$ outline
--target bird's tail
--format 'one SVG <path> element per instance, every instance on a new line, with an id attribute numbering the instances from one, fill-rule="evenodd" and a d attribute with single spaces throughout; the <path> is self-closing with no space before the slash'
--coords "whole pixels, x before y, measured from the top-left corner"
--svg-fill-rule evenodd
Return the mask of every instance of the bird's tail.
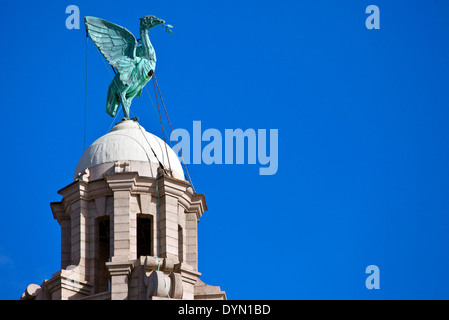
<path id="1" fill-rule="evenodd" d="M 111 117 L 115 117 L 119 106 L 120 104 L 120 100 L 114 89 L 112 87 L 114 86 L 110 85 L 108 90 L 107 99 L 106 111 Z"/>

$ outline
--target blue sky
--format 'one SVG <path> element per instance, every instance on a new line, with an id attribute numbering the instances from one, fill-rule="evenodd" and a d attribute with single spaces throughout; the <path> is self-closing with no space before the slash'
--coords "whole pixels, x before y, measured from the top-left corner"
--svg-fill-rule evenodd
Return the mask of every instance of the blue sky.
<path id="1" fill-rule="evenodd" d="M 446 1 L 317 0 L 316 1 L 132 1 L 90 1 L 0 2 L 0 24 L 2 44 L 0 89 L 3 109 L 0 167 L 2 168 L 0 242 L 0 299 L 18 299 L 29 283 L 40 283 L 59 270 L 60 252 L 59 226 L 52 216 L 49 203 L 62 199 L 56 192 L 70 183 L 77 163 L 83 152 L 86 49 L 85 30 L 67 30 L 65 8 L 72 3 L 80 8 L 81 14 L 100 17 L 124 26 L 137 35 L 140 17 L 153 14 L 174 25 L 172 36 L 157 28 L 149 33 L 158 57 L 156 73 L 173 126 L 191 131 L 193 121 L 201 121 L 203 129 L 279 129 L 279 171 L 273 176 L 259 176 L 259 165 L 188 165 L 197 192 L 205 194 L 209 209 L 199 221 L 199 267 L 204 283 L 221 286 L 230 299 L 449 299 L 449 155 L 447 144 L 449 137 L 449 30 Z M 106 94 L 111 78 L 93 44 L 89 42 L 88 53 L 87 114 L 86 139 L 88 145 L 107 132 L 113 120 L 104 112 Z M 161 137 L 160 123 L 146 95 L 133 100 L 132 111 L 147 130 Z M 365 8 L 372 3 L 380 7 L 380 30 L 367 30 Z M 380 268 L 380 290 L 367 290 L 365 268 L 373 264 Z"/>

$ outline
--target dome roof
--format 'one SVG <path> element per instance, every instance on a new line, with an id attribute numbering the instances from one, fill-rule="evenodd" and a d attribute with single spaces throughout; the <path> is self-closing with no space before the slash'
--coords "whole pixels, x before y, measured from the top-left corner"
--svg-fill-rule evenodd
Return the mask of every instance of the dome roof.
<path id="1" fill-rule="evenodd" d="M 128 161 L 130 166 L 129 171 L 137 171 L 142 176 L 156 177 L 159 165 L 159 161 L 167 168 L 171 168 L 175 178 L 184 180 L 184 172 L 181 164 L 175 152 L 167 144 L 167 152 L 164 141 L 156 136 L 148 132 L 134 120 L 125 120 L 119 122 L 112 128 L 110 132 L 98 139 L 87 148 L 79 161 L 75 171 L 74 179 L 77 179 L 79 175 L 89 168 L 90 180 L 98 179 L 102 178 L 104 173 L 114 172 L 114 163 L 118 161 Z"/>

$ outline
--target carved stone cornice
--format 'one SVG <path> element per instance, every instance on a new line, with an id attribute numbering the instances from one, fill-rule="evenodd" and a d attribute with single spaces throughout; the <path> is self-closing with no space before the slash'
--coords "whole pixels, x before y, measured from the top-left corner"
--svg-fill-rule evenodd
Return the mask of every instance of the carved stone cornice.
<path id="1" fill-rule="evenodd" d="M 139 176 L 138 172 L 120 172 L 122 173 L 107 174 L 103 175 L 106 182 L 113 192 L 114 191 L 133 191 L 134 188 L 139 177 Z"/>
<path id="2" fill-rule="evenodd" d="M 77 181 L 58 191 L 59 194 L 63 196 L 63 202 L 70 203 L 77 200 L 82 199 L 87 200 L 88 187 L 88 183 L 84 181 L 80 180 Z"/>
<path id="3" fill-rule="evenodd" d="M 134 264 L 128 261 L 124 261 L 122 262 L 106 262 L 106 267 L 110 275 L 111 276 L 115 276 L 124 275 L 129 276 L 134 267 Z"/>
<path id="4" fill-rule="evenodd" d="M 192 267 L 188 266 L 184 263 L 182 263 L 180 267 L 180 273 L 184 282 L 194 285 L 196 285 L 195 284 L 201 275 L 201 273 L 193 270 Z"/>
<path id="5" fill-rule="evenodd" d="M 81 200 L 79 199 L 87 200 L 88 190 L 88 183 L 84 181 L 77 180 L 57 192 L 64 198 L 59 202 L 54 202 L 50 203 L 54 218 L 58 220 L 59 224 L 65 218 L 70 218 L 71 212 L 71 205 L 75 202 Z"/>
<path id="6" fill-rule="evenodd" d="M 71 218 L 70 217 L 66 212 L 63 205 L 62 206 L 62 202 L 52 202 L 51 204 L 50 202 L 51 210 L 52 210 L 54 219 L 56 219 L 60 225 L 63 220 L 68 220 Z"/>
<path id="7" fill-rule="evenodd" d="M 187 189 L 190 185 L 190 184 L 185 181 L 166 176 L 162 176 L 162 177 L 158 179 L 158 190 L 160 195 L 162 196 L 167 195 L 172 196 L 178 198 L 182 197 Z"/>
<path id="8" fill-rule="evenodd" d="M 77 277 L 72 277 L 72 275 L 69 271 L 62 269 L 54 274 L 50 280 L 45 281 L 45 284 L 50 293 L 60 290 L 64 289 L 69 291 L 73 293 L 87 295 L 85 296 L 92 294 L 93 290 L 93 285 L 88 282 L 88 281 L 77 279 Z"/>
<path id="9" fill-rule="evenodd" d="M 195 214 L 198 220 L 199 219 L 207 209 L 207 205 L 206 203 L 204 194 L 194 194 L 191 201 L 190 206 L 188 210 L 186 210 L 186 213 L 195 213 Z"/>

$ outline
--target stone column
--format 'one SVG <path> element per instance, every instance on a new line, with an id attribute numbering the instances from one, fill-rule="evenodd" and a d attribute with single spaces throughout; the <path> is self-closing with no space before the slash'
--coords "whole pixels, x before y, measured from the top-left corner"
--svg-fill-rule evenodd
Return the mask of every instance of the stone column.
<path id="1" fill-rule="evenodd" d="M 197 227 L 197 222 L 198 220 L 196 214 L 193 212 L 187 212 L 185 221 L 186 247 L 185 262 L 191 266 L 192 266 L 193 270 L 198 271 L 198 250 Z"/>
<path id="2" fill-rule="evenodd" d="M 53 214 L 54 218 L 57 220 L 61 227 L 61 269 L 65 269 L 66 267 L 70 265 L 71 259 L 71 226 L 70 215 L 66 212 L 64 207 L 61 202 L 52 202 L 51 207 Z"/>
<path id="3" fill-rule="evenodd" d="M 189 185 L 187 182 L 168 177 L 169 176 L 164 176 L 158 179 L 158 188 L 160 203 L 160 225 L 160 249 L 160 257 L 171 259 L 177 263 L 180 261 L 178 255 L 179 251 L 178 248 L 179 244 L 178 233 L 178 215 L 179 199 L 184 195 L 186 190 Z"/>
<path id="4" fill-rule="evenodd" d="M 128 300 L 128 293 L 129 289 L 128 284 L 129 277 L 131 273 L 133 265 L 127 261 L 122 263 L 112 261 L 105 264 L 111 277 L 111 300 Z"/>
<path id="5" fill-rule="evenodd" d="M 131 250 L 131 243 L 136 242 L 131 240 L 132 233 L 130 232 L 131 224 L 130 225 L 132 214 L 130 208 L 130 202 L 131 192 L 135 186 L 138 175 L 136 172 L 121 171 L 120 168 L 125 168 L 129 167 L 119 163 L 116 166 L 116 173 L 105 175 L 105 180 L 113 192 L 114 202 L 114 211 L 111 217 L 111 235 L 113 246 L 111 262 L 106 263 L 107 268 L 111 277 L 111 300 L 122 300 L 128 298 L 128 280 L 132 267 L 132 261 L 135 250 Z"/>
<path id="6" fill-rule="evenodd" d="M 160 218 L 160 257 L 168 258 L 174 261 L 179 261 L 178 256 L 178 226 L 177 203 L 177 199 L 167 194 L 162 197 L 161 201 Z"/>
<path id="7" fill-rule="evenodd" d="M 52 208 L 54 216 L 61 225 L 61 267 L 65 268 L 70 265 L 77 266 L 78 276 L 83 280 L 87 280 L 87 238 L 89 231 L 88 220 L 89 214 L 87 198 L 88 188 L 87 182 L 80 180 L 59 191 L 63 197 L 63 201 L 59 203 L 52 203 Z M 61 213 L 63 209 L 66 213 Z"/>
<path id="8" fill-rule="evenodd" d="M 197 226 L 199 219 L 207 208 L 204 195 L 202 194 L 193 194 L 193 190 L 188 190 L 191 194 L 191 201 L 189 209 L 185 213 L 186 245 L 186 263 L 192 267 L 194 271 L 198 271 L 198 230 Z"/>
<path id="9" fill-rule="evenodd" d="M 119 260 L 124 261 L 128 261 L 130 253 L 130 210 L 129 206 L 130 196 L 130 190 L 123 191 L 119 190 L 114 190 L 114 204 L 113 227 L 113 253 L 112 257 Z"/>
<path id="10" fill-rule="evenodd" d="M 80 200 L 72 204 L 71 209 L 71 265 L 78 266 L 79 275 L 85 280 L 87 275 L 86 269 L 87 265 L 87 237 L 88 231 L 87 218 L 88 214 L 87 207 L 87 203 L 84 199 L 80 198 Z"/>

